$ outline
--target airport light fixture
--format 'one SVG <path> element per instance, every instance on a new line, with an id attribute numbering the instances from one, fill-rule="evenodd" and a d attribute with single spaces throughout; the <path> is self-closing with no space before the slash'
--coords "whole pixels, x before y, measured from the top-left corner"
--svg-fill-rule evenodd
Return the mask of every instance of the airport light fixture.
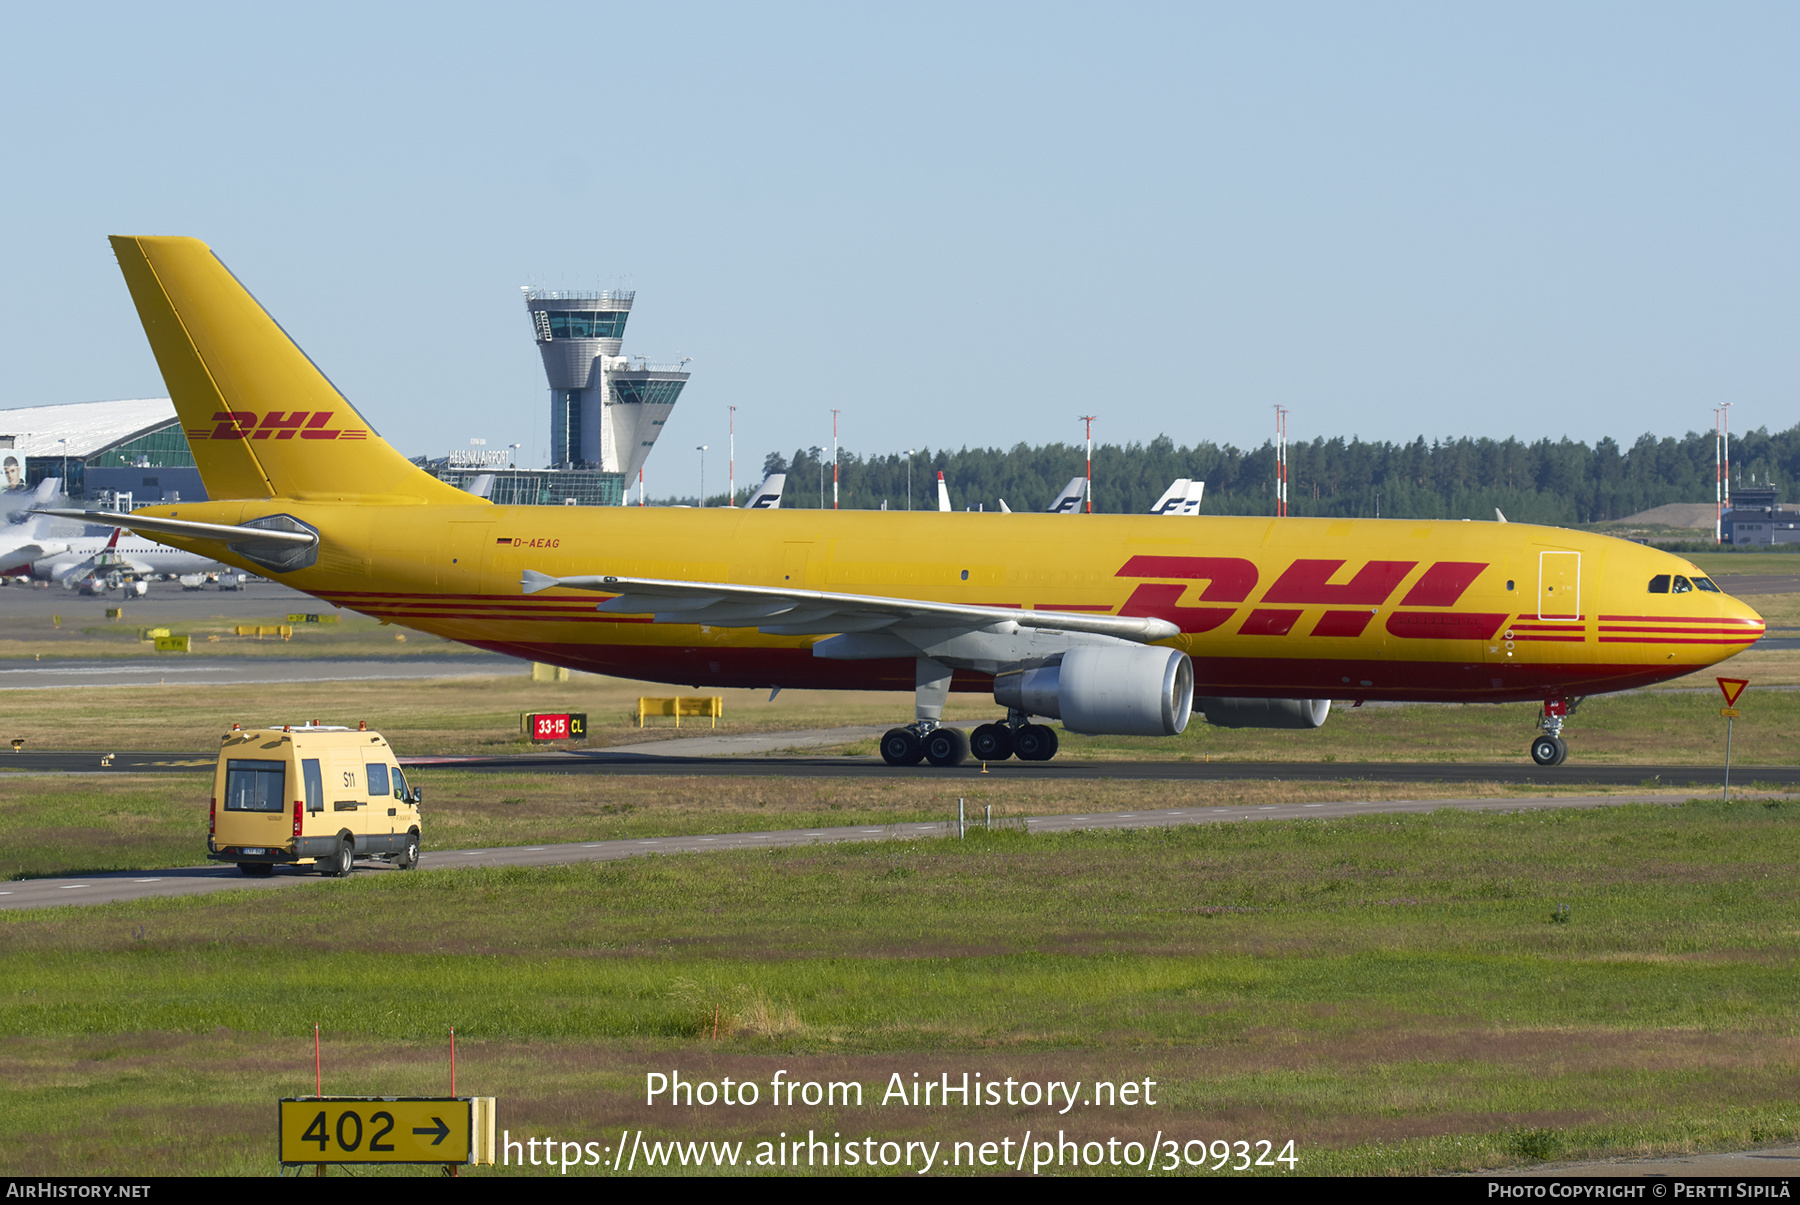
<path id="1" fill-rule="evenodd" d="M 907 499 L 909 512 L 913 509 L 912 492 L 913 459 L 916 455 L 917 449 L 908 449 L 903 452 L 908 461 L 908 486 Z"/>
<path id="2" fill-rule="evenodd" d="M 735 507 L 735 412 L 738 407 L 733 405 L 728 407 L 728 506 Z"/>
<path id="3" fill-rule="evenodd" d="M 699 445 L 695 448 L 700 454 L 700 490 L 698 504 L 701 508 L 705 506 L 705 453 L 708 449 L 708 445 Z"/>

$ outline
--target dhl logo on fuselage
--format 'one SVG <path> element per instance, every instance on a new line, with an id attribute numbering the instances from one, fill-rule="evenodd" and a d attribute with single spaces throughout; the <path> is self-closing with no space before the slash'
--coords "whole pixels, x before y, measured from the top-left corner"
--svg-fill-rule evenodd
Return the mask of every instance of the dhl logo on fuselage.
<path id="1" fill-rule="evenodd" d="M 367 439 L 367 429 L 336 429 L 329 426 L 335 411 L 269 411 L 258 424 L 256 413 L 246 411 L 226 411 L 213 413 L 214 428 L 186 428 L 187 437 L 191 440 L 265 440 L 270 438 L 288 440 L 298 436 L 307 440 Z"/>
<path id="2" fill-rule="evenodd" d="M 1289 636 L 1309 605 L 1328 606 L 1307 635 L 1357 638 L 1420 562 L 1414 561 L 1369 561 L 1346 582 L 1331 581 L 1346 562 L 1340 559 L 1298 559 L 1264 592 L 1236 632 L 1240 635 Z M 1237 614 L 1239 606 L 1182 606 L 1178 601 L 1194 581 L 1206 581 L 1199 603 L 1247 603 L 1259 582 L 1259 571 L 1251 560 L 1232 557 L 1184 557 L 1141 555 L 1132 557 L 1115 575 L 1120 577 L 1182 579 L 1175 582 L 1146 582 L 1138 585 L 1120 610 L 1121 615 L 1160 618 L 1176 624 L 1184 633 L 1206 633 L 1221 627 Z M 1507 613 L 1396 610 L 1389 613 L 1385 625 L 1388 634 L 1405 639 L 1490 639 L 1508 617 Z M 1453 608 L 1489 563 L 1445 561 L 1431 564 L 1400 601 L 1399 607 Z"/>

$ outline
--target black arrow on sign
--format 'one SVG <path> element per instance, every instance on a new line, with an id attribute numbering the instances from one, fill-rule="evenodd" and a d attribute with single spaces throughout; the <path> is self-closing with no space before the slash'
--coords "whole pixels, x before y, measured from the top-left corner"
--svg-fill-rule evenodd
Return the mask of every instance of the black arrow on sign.
<path id="1" fill-rule="evenodd" d="M 451 1130 L 441 1117 L 434 1116 L 433 1120 L 436 1124 L 436 1129 L 415 1127 L 411 1132 L 415 1135 L 435 1135 L 431 1145 L 439 1145 Z"/>

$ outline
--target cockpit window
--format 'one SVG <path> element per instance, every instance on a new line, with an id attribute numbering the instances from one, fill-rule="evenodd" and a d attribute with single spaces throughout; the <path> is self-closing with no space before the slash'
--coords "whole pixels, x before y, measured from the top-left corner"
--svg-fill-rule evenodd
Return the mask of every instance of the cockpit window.
<path id="1" fill-rule="evenodd" d="M 1704 592 L 1715 593 L 1724 593 L 1709 578 L 1703 577 L 1697 577 L 1693 579 L 1695 587 Z"/>
<path id="2" fill-rule="evenodd" d="M 1658 575 L 1649 580 L 1648 593 L 1665 594 L 1669 592 L 1671 579 L 1670 575 Z"/>
<path id="3" fill-rule="evenodd" d="M 1692 592 L 1693 586 L 1689 579 L 1684 576 L 1676 575 L 1673 579 L 1671 592 L 1675 594 L 1680 594 Z"/>

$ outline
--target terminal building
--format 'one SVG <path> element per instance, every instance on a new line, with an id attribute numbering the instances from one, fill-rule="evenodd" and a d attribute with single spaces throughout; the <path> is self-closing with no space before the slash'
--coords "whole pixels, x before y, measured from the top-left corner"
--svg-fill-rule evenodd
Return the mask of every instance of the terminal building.
<path id="1" fill-rule="evenodd" d="M 1759 486 L 1740 486 L 1733 489 L 1730 509 L 1723 513 L 1721 537 L 1723 542 L 1735 546 L 1800 544 L 1800 509 L 1779 503 L 1777 488 L 1772 485 Z"/>
<path id="2" fill-rule="evenodd" d="M 69 498 L 97 506 L 126 509 L 151 504 L 206 500 L 206 494 L 187 441 L 169 398 L 87 402 L 0 410 L 0 488 L 8 490 L 32 489 L 49 477 L 63 480 L 63 491 Z"/>

